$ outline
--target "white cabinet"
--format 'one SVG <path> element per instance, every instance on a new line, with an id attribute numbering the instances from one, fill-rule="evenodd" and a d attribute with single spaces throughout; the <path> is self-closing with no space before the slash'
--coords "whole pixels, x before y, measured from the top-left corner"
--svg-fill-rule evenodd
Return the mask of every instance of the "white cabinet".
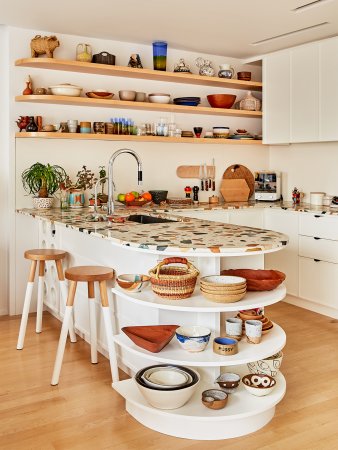
<path id="1" fill-rule="evenodd" d="M 320 141 L 333 141 L 338 140 L 337 111 L 338 99 L 338 86 L 337 82 L 338 64 L 338 38 L 337 37 L 319 42 L 319 52 L 320 64 L 319 97 L 320 101 L 319 106 L 319 129 Z"/>
<path id="2" fill-rule="evenodd" d="M 291 120 L 290 135 L 290 142 L 315 142 L 319 140 L 319 43 L 314 43 L 290 49 L 291 63 L 290 102 L 291 106 L 290 116 Z"/>
<path id="3" fill-rule="evenodd" d="M 209 210 L 211 211 L 205 210 L 185 210 L 187 211 L 183 211 L 177 212 L 173 211 L 173 214 L 180 216 L 192 218 L 196 218 L 202 220 L 206 220 L 227 223 L 229 223 L 229 215 L 227 211 L 225 210 Z"/>
<path id="4" fill-rule="evenodd" d="M 285 282 L 288 294 L 297 296 L 299 291 L 298 284 L 299 275 L 298 270 L 298 227 L 299 213 L 294 212 L 281 209 L 276 209 L 270 208 L 265 210 L 265 228 L 284 233 L 289 237 L 289 242 L 285 249 L 281 252 L 268 254 L 265 255 L 265 269 L 277 269 L 282 271 L 286 274 L 286 278 Z"/>
<path id="5" fill-rule="evenodd" d="M 229 223 L 234 225 L 247 226 L 257 228 L 264 228 L 264 213 L 263 209 L 255 208 L 250 208 L 246 209 L 229 210 Z"/>
<path id="6" fill-rule="evenodd" d="M 263 81 L 264 85 L 263 106 L 264 115 L 263 116 L 263 144 L 284 144 L 290 142 L 290 54 L 288 50 L 267 55 L 263 59 Z"/>

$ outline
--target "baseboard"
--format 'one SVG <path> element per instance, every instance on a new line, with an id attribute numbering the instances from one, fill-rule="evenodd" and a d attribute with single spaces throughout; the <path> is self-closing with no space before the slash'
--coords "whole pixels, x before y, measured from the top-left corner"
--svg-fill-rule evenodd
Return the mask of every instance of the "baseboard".
<path id="1" fill-rule="evenodd" d="M 283 301 L 285 302 L 319 314 L 327 316 L 331 318 L 338 319 L 338 310 L 322 305 L 312 302 L 308 300 L 293 296 L 292 297 L 289 293 L 286 298 Z"/>

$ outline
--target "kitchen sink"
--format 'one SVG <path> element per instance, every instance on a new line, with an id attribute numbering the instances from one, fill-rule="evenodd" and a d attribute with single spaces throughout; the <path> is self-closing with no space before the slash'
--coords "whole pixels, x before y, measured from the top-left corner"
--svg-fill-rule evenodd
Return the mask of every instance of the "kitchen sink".
<path id="1" fill-rule="evenodd" d="M 136 222 L 142 224 L 159 223 L 172 222 L 176 222 L 176 220 L 169 219 L 158 217 L 151 216 L 140 214 L 133 214 L 135 215 L 131 215 L 127 218 L 127 222 L 128 221 Z"/>

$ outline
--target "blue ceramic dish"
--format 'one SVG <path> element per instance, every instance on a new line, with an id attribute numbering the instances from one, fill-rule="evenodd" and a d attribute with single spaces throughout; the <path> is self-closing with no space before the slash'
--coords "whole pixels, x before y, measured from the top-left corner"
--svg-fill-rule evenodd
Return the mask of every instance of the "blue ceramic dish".
<path id="1" fill-rule="evenodd" d="M 182 348 L 190 352 L 199 352 L 204 350 L 209 342 L 211 333 L 209 329 L 205 327 L 199 326 L 180 326 L 176 331 L 176 337 L 180 344 Z"/>

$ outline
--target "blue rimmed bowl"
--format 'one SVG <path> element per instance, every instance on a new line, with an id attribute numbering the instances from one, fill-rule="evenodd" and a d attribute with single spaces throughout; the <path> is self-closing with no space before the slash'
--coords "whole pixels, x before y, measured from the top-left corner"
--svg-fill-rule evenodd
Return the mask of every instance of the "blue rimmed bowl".
<path id="1" fill-rule="evenodd" d="M 206 347 L 210 339 L 211 333 L 210 329 L 200 326 L 182 326 L 176 329 L 176 337 L 178 341 L 183 349 L 189 352 L 199 352 L 203 351 Z"/>

